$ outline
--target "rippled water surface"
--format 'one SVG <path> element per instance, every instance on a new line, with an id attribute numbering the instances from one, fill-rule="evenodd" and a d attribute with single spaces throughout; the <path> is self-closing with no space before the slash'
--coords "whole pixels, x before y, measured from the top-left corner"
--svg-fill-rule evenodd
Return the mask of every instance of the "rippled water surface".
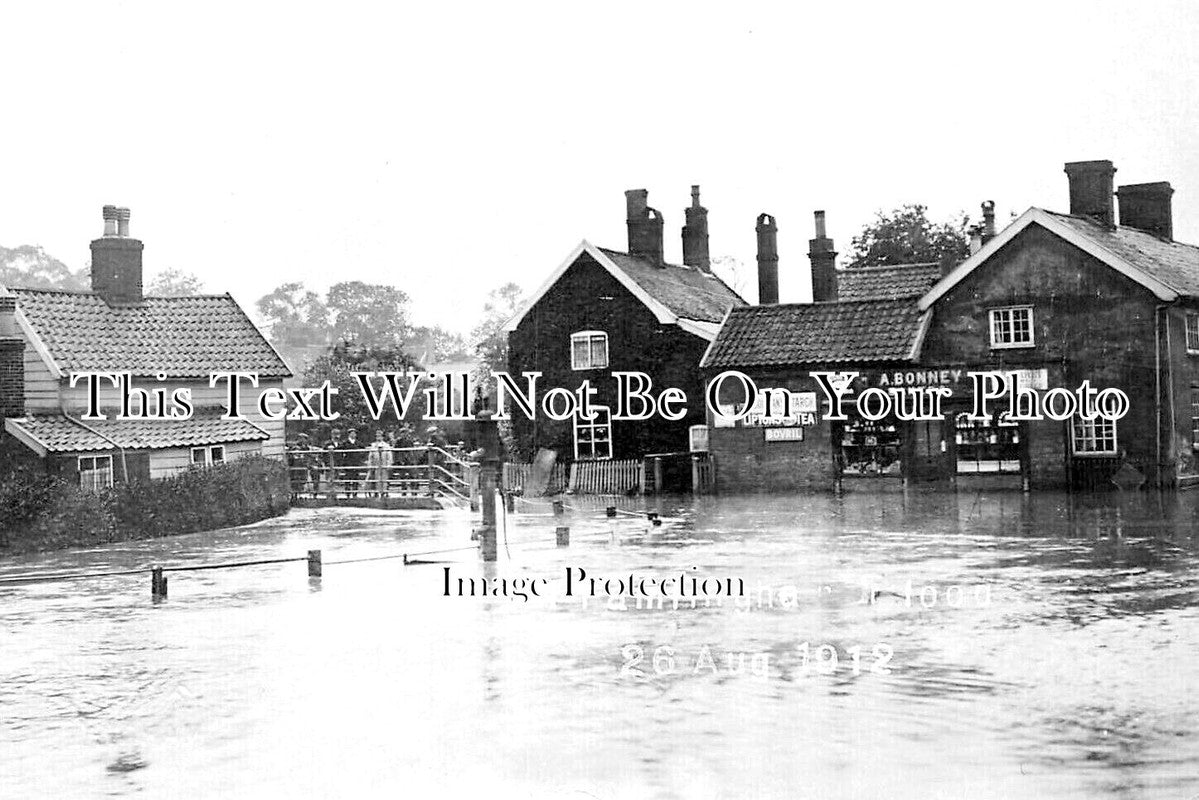
<path id="1" fill-rule="evenodd" d="M 544 797 L 1193 797 L 1199 794 L 1199 493 L 1165 498 L 947 494 L 621 501 L 622 514 L 610 524 L 599 500 L 568 500 L 569 547 L 555 547 L 555 522 L 547 505 L 523 503 L 508 520 L 497 566 L 485 568 L 470 550 L 424 556 L 418 565 L 394 560 L 327 562 L 468 546 L 472 518 L 464 512 L 378 512 L 344 509 L 302 510 L 250 528 L 0 561 L 0 577 L 304 556 L 319 547 L 326 562 L 322 579 L 308 579 L 303 562 L 170 574 L 169 599 L 152 603 L 149 574 L 0 587 L 0 797 L 420 796 L 431 788 Z M 745 582 L 746 601 L 659 607 L 563 597 L 565 569 L 582 568 L 589 577 L 728 577 Z M 444 597 L 445 566 L 456 578 L 548 578 L 543 599 Z M 648 508 L 666 516 L 661 528 L 632 513 Z"/>

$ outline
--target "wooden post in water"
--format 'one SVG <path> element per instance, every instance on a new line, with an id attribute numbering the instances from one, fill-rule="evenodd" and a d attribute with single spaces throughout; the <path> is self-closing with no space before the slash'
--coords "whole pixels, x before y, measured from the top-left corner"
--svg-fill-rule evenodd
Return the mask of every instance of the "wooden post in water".
<path id="1" fill-rule="evenodd" d="M 497 557 L 497 524 L 496 513 L 497 491 L 502 463 L 500 456 L 500 442 L 497 422 L 493 418 L 493 412 L 487 408 L 476 413 L 476 421 L 479 445 L 484 451 L 481 461 L 479 487 L 480 502 L 482 506 L 482 526 L 478 532 L 482 543 L 481 550 L 484 561 L 495 561 Z"/>
<path id="2" fill-rule="evenodd" d="M 152 581 L 152 599 L 163 599 L 167 597 L 168 590 L 167 589 L 168 583 L 162 567 L 156 566 L 151 569 Z"/>
<path id="3" fill-rule="evenodd" d="M 308 577 L 322 577 L 322 554 L 320 549 L 308 550 L 307 561 Z"/>
<path id="4" fill-rule="evenodd" d="M 555 517 L 561 517 L 564 513 L 564 505 L 563 501 L 557 500 L 552 501 L 552 507 L 553 513 Z"/>
<path id="5" fill-rule="evenodd" d="M 558 526 L 556 529 L 556 542 L 557 546 L 568 546 L 570 543 L 570 530 L 568 526 Z"/>

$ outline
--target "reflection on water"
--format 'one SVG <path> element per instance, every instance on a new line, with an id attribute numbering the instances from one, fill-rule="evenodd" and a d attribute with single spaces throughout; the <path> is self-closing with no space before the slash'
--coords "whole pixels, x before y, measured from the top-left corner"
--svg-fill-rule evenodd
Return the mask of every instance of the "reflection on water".
<path id="1" fill-rule="evenodd" d="M 628 513 L 610 524 L 597 500 L 572 500 L 570 547 L 554 546 L 554 518 L 543 504 L 508 517 L 498 565 L 483 567 L 472 552 L 428 556 L 448 562 L 405 566 L 397 560 L 328 565 L 336 559 L 440 549 L 467 543 L 471 518 L 460 512 L 301 511 L 250 528 L 0 562 L 0 576 L 296 556 L 320 547 L 327 563 L 323 579 L 308 580 L 303 563 L 171 574 L 169 599 L 151 603 L 148 575 L 0 588 L 0 796 L 371 796 L 408 788 L 522 790 L 533 797 L 1190 797 L 1199 792 L 1199 555 L 1196 541 L 1199 495 L 1100 497 L 992 493 L 622 500 L 623 508 L 657 510 L 667 519 L 659 529 Z M 745 580 L 746 601 L 650 606 L 561 597 L 565 568 L 582 568 L 592 577 L 734 576 Z M 549 598 L 442 597 L 445 565 L 456 578 L 548 578 Z"/>

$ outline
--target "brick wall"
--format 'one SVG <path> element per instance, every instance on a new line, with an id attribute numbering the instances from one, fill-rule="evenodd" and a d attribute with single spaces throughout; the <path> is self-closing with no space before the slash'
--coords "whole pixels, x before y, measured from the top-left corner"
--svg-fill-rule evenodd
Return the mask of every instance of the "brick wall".
<path id="1" fill-rule="evenodd" d="M 586 253 L 566 270 L 550 291 L 533 307 L 509 337 L 509 372 L 519 381 L 521 371 L 542 371 L 538 384 L 538 397 L 556 386 L 575 390 L 586 378 L 598 389 L 595 402 L 615 408 L 613 371 L 643 371 L 652 377 L 655 394 L 665 387 L 678 387 L 686 393 L 688 413 L 682 421 L 672 422 L 657 418 L 643 422 L 613 422 L 614 458 L 638 457 L 648 453 L 688 450 L 688 427 L 704 422 L 702 386 L 697 366 L 709 342 L 672 325 L 660 325 L 651 312 Z M 517 455 L 527 458 L 539 447 L 556 449 L 561 460 L 573 458 L 573 424 L 548 420 L 538 408 L 534 422 L 517 412 L 513 421 Z M 578 372 L 571 369 L 570 334 L 585 330 L 605 331 L 609 340 L 609 367 Z"/>
<path id="2" fill-rule="evenodd" d="M 1157 299 L 1143 287 L 1035 224 L 1022 232 L 939 301 L 923 347 L 922 360 L 925 364 L 960 363 L 971 369 L 1047 369 L 1051 385 L 1073 389 L 1086 378 L 1097 388 L 1118 387 L 1130 395 L 1130 414 L 1118 423 L 1118 446 L 1124 453 L 1124 460 L 1153 480 L 1157 474 L 1157 409 L 1155 358 L 1155 319 Z M 1065 423 L 1031 423 L 1028 444 L 1032 483 L 1040 487 L 1062 485 L 1070 472 L 1066 466 L 1068 434 Z M 1029 303 L 1034 308 L 1035 348 L 994 350 L 990 346 L 988 308 Z M 1118 460 L 1073 458 L 1072 470 L 1076 475 L 1088 471 L 1113 472 Z M 1174 468 L 1171 459 L 1163 458 L 1167 478 Z M 1107 475 L 1093 476 L 1102 484 Z"/>

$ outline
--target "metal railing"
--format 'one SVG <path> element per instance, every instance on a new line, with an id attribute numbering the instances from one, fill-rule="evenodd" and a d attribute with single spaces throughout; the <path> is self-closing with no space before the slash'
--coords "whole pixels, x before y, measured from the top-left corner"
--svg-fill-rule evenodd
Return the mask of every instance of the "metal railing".
<path id="1" fill-rule="evenodd" d="M 477 493 L 478 465 L 468 460 L 460 453 L 432 445 L 408 447 L 380 447 L 323 449 L 315 448 L 292 448 L 287 454 L 292 497 L 338 499 L 405 497 L 450 497 L 469 502 Z"/>

